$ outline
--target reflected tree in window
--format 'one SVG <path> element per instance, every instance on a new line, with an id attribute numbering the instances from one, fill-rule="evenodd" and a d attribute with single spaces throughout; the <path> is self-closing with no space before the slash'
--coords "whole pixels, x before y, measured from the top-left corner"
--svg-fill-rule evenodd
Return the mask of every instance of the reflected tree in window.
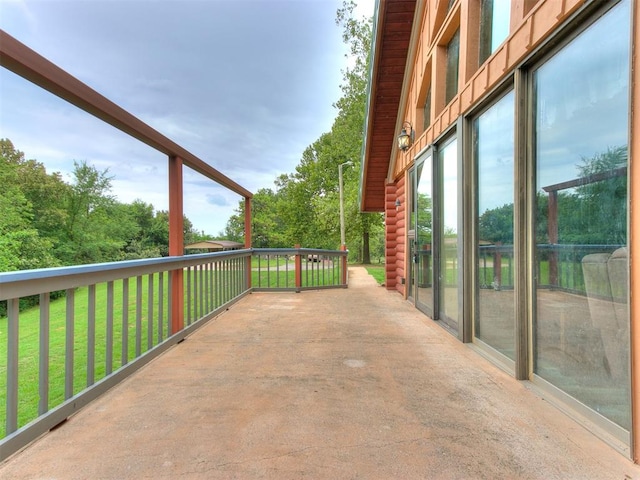
<path id="1" fill-rule="evenodd" d="M 583 164 L 578 166 L 581 177 L 585 183 L 576 188 L 576 193 L 581 201 L 581 207 L 584 213 L 581 217 L 587 220 L 583 231 L 589 233 L 582 243 L 626 244 L 627 208 L 627 146 L 611 148 L 588 159 L 582 159 Z"/>
<path id="2" fill-rule="evenodd" d="M 432 198 L 426 194 L 418 193 L 417 205 L 418 211 L 417 232 L 419 243 L 422 245 L 431 243 L 432 235 Z"/>
<path id="3" fill-rule="evenodd" d="M 478 222 L 480 239 L 487 242 L 495 243 L 512 244 L 513 240 L 513 203 L 506 204 L 501 207 L 485 211 L 480 217 Z"/>

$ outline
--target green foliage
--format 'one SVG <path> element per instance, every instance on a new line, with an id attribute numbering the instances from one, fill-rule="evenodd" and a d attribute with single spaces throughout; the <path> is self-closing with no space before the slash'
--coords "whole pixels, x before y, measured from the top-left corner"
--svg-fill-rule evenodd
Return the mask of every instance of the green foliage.
<path id="1" fill-rule="evenodd" d="M 23 152 L 16 149 L 9 139 L 0 139 L 0 199 L 0 271 L 10 271 L 164 256 L 168 255 L 168 213 L 164 211 L 155 212 L 153 205 L 137 200 L 130 204 L 120 203 L 111 194 L 111 177 L 108 170 L 100 171 L 86 162 L 74 162 L 73 183 L 66 184 L 59 173 L 48 174 L 43 164 L 25 158 Z M 188 244 L 204 239 L 204 235 L 196 230 L 188 218 L 184 216 L 184 241 Z"/>
<path id="2" fill-rule="evenodd" d="M 608 149 L 590 159 L 582 158 L 582 165 L 578 167 L 581 177 L 588 180 L 585 184 L 575 188 L 575 195 L 580 201 L 581 207 L 579 216 L 583 218 L 583 229 L 589 241 L 584 243 L 625 244 L 627 239 L 627 174 L 626 170 L 628 153 L 626 145 Z M 601 227 L 606 224 L 606 228 Z"/>
<path id="3" fill-rule="evenodd" d="M 23 190 L 22 186 L 25 182 L 23 166 L 29 163 L 24 160 L 24 154 L 14 148 L 12 142 L 3 138 L 0 142 L 0 195 L 0 248 L 0 271 L 8 271 L 46 267 L 58 264 L 55 258 L 51 255 L 52 241 L 45 238 L 41 238 L 38 231 L 35 227 L 36 221 L 33 204 Z"/>
<path id="4" fill-rule="evenodd" d="M 346 239 L 350 252 L 350 260 L 369 263 L 371 253 L 370 242 L 373 237 L 376 241 L 376 254 L 380 255 L 384 248 L 381 239 L 383 228 L 382 216 L 378 214 L 364 214 L 359 212 L 358 193 L 360 163 L 366 106 L 369 56 L 372 32 L 371 20 L 354 18 L 355 2 L 345 2 L 337 12 L 336 23 L 343 28 L 343 39 L 349 46 L 351 60 L 350 65 L 343 73 L 342 96 L 334 105 L 338 112 L 330 132 L 325 133 L 305 149 L 300 162 L 293 173 L 280 175 L 275 181 L 275 190 L 267 189 L 261 190 L 254 196 L 252 206 L 252 238 L 254 247 L 292 247 L 297 244 L 310 248 L 337 249 L 340 244 L 339 196 L 338 166 L 350 160 L 354 165 L 343 165 Z M 229 219 L 225 232 L 227 239 L 241 241 L 244 234 L 244 203 L 241 202 L 234 216 Z"/>
<path id="5" fill-rule="evenodd" d="M 572 186 L 555 192 L 557 197 L 558 244 L 591 245 L 597 244 L 610 245 L 626 245 L 627 217 L 627 146 L 621 146 L 609 149 L 592 157 L 582 159 L 582 165 L 578 165 L 579 177 L 572 180 Z M 508 245 L 513 243 L 513 204 L 507 204 L 485 212 L 479 217 L 479 234 L 481 240 Z M 541 244 L 549 243 L 549 192 L 537 192 L 535 207 L 536 216 L 535 221 L 536 243 Z"/>
<path id="6" fill-rule="evenodd" d="M 385 267 L 383 266 L 367 266 L 366 269 L 369 275 L 370 275 L 375 278 L 379 285 L 380 284 L 384 284 L 385 280 Z"/>
<path id="7" fill-rule="evenodd" d="M 479 217 L 479 237 L 481 241 L 487 241 L 493 243 L 499 243 L 507 245 L 513 244 L 513 214 L 514 216 L 513 204 L 506 204 L 501 207 L 486 211 Z"/>

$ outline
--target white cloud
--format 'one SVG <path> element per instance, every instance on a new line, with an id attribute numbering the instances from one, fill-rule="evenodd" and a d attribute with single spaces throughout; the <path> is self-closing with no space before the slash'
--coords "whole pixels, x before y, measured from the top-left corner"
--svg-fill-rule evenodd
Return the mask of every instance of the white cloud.
<path id="1" fill-rule="evenodd" d="M 330 128 L 336 113 L 332 105 L 341 95 L 339 87 L 346 49 L 334 17 L 341 0 L 259 0 L 227 1 L 63 0 L 49 1 L 2 1 L 0 20 L 1 28 L 251 191 L 272 187 L 277 175 L 293 172 L 305 148 Z M 124 202 L 138 198 L 160 209 L 167 209 L 166 157 L 3 69 L 0 73 L 0 94 L 4 102 L 0 111 L 0 137 L 7 137 L 30 158 L 42 161 L 50 172 L 59 171 L 67 175 L 73 170 L 73 160 L 84 160 L 114 174 L 113 191 Z M 202 178 L 185 189 L 185 212 L 197 228 L 213 235 L 221 231 L 238 203 L 239 197 Z M 373 13 L 373 0 L 364 0 L 358 11 L 367 16 Z"/>

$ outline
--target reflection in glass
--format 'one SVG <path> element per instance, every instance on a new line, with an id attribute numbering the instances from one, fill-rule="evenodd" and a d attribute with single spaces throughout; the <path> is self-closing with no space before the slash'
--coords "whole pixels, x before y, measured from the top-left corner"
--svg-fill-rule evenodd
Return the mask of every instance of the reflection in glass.
<path id="1" fill-rule="evenodd" d="M 446 79 L 445 100 L 445 104 L 448 104 L 458 92 L 459 55 L 460 33 L 458 29 L 447 46 L 447 62 Z"/>
<path id="2" fill-rule="evenodd" d="M 479 56 L 479 64 L 481 65 L 497 48 L 506 39 L 509 34 L 511 0 L 481 0 L 480 21 Z"/>
<path id="3" fill-rule="evenodd" d="M 457 329 L 458 315 L 458 233 L 457 226 L 458 214 L 457 193 L 458 185 L 457 162 L 457 140 L 455 137 L 439 150 L 439 161 L 442 173 L 442 228 L 440 246 L 441 261 L 440 266 L 440 289 L 441 295 L 440 318 L 451 327 Z"/>
<path id="4" fill-rule="evenodd" d="M 417 167 L 416 215 L 415 244 L 415 255 L 417 288 L 416 293 L 416 304 L 429 314 L 433 314 L 433 274 L 432 251 L 432 159 L 430 155 Z"/>
<path id="5" fill-rule="evenodd" d="M 428 129 L 431 123 L 431 87 L 429 87 L 426 97 L 423 112 L 423 129 L 426 130 Z"/>
<path id="6" fill-rule="evenodd" d="M 514 283 L 513 252 L 514 217 L 514 95 L 511 91 L 475 120 L 473 135 L 474 156 L 478 172 L 477 184 L 478 196 L 478 236 L 476 240 L 477 256 L 477 308 L 475 320 L 475 337 L 483 341 L 510 358 L 515 360 Z"/>
<path id="7" fill-rule="evenodd" d="M 625 0 L 612 9 L 537 70 L 534 75 L 537 194 L 536 199 L 536 315 L 534 327 L 534 372 L 627 430 L 631 427 L 629 399 L 629 340 L 627 230 L 627 157 L 629 49 L 629 4 Z"/>
<path id="8" fill-rule="evenodd" d="M 407 277 L 408 289 L 408 298 L 414 298 L 416 289 L 415 272 L 415 262 L 411 259 L 415 258 L 415 251 L 416 245 L 415 240 L 416 212 L 414 207 L 415 203 L 414 199 L 416 187 L 416 167 L 410 169 L 408 175 L 408 187 L 410 188 L 409 193 L 406 197 L 406 201 L 405 210 L 408 214 L 408 228 L 407 237 L 411 258 L 408 264 L 408 273 Z"/>

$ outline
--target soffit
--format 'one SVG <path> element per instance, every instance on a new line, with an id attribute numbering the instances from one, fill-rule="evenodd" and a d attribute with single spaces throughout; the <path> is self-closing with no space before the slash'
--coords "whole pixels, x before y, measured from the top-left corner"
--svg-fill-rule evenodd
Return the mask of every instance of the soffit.
<path id="1" fill-rule="evenodd" d="M 385 189 L 390 159 L 395 143 L 395 128 L 401 96 L 416 4 L 416 0 L 379 0 L 374 45 L 374 54 L 370 82 L 369 103 L 367 107 L 367 125 L 363 158 L 363 167 L 361 187 L 361 210 L 365 212 L 383 211 L 385 206 Z"/>

